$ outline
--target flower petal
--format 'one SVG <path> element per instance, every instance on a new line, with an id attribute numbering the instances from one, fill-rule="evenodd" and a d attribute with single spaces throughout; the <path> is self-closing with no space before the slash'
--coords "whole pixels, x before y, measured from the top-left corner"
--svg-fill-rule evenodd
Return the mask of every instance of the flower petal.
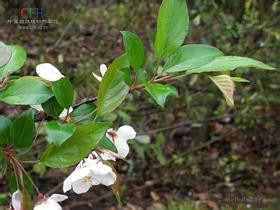
<path id="1" fill-rule="evenodd" d="M 40 112 L 43 112 L 44 111 L 41 105 L 30 105 L 31 107 L 32 108 Z"/>
<path id="2" fill-rule="evenodd" d="M 91 182 L 86 182 L 83 180 L 79 180 L 77 181 L 72 183 L 72 187 L 74 192 L 78 194 L 84 193 L 88 192 L 88 191 L 91 187 L 91 185 L 92 187 Z"/>
<path id="3" fill-rule="evenodd" d="M 50 196 L 49 199 L 51 199 L 57 202 L 61 202 L 69 198 L 68 197 L 68 196 L 60 194 L 54 194 Z"/>
<path id="4" fill-rule="evenodd" d="M 64 193 L 68 191 L 73 187 L 73 183 L 77 182 L 81 180 L 83 180 L 84 177 L 92 175 L 91 174 L 91 172 L 89 168 L 79 168 L 75 170 L 65 179 L 65 180 L 63 184 L 63 189 Z"/>
<path id="5" fill-rule="evenodd" d="M 90 169 L 94 175 L 104 175 L 109 173 L 112 172 L 112 168 L 106 165 L 101 162 L 97 163 L 99 164 L 94 164 L 90 166 Z"/>
<path id="6" fill-rule="evenodd" d="M 116 176 L 114 172 L 111 171 L 111 172 L 104 175 L 96 175 L 95 178 L 97 180 L 102 184 L 106 186 L 108 186 L 113 185 L 116 180 Z"/>
<path id="7" fill-rule="evenodd" d="M 132 139 L 134 139 L 136 137 L 136 133 L 134 129 L 132 127 L 128 125 L 123 125 L 125 126 L 122 126 L 118 129 L 117 134 L 118 137 L 123 139 L 127 141 L 127 140 Z"/>
<path id="8" fill-rule="evenodd" d="M 104 76 L 107 70 L 107 66 L 105 64 L 101 64 L 100 66 L 100 70 L 102 77 Z"/>
<path id="9" fill-rule="evenodd" d="M 99 81 L 103 80 L 101 79 L 103 78 L 99 76 L 94 73 L 92 73 L 95 78 Z"/>
<path id="10" fill-rule="evenodd" d="M 64 109 L 60 115 L 59 118 L 65 118 L 67 116 L 67 112 L 68 110 L 66 109 Z M 73 108 L 71 107 L 70 106 L 69 111 L 69 113 L 72 113 L 73 112 Z"/>
<path id="11" fill-rule="evenodd" d="M 121 157 L 126 158 L 127 154 L 128 156 L 129 151 L 129 147 L 126 140 L 122 138 L 118 137 L 115 140 L 115 145 L 118 151 L 118 153 Z"/>
<path id="12" fill-rule="evenodd" d="M 57 81 L 64 77 L 61 73 L 56 67 L 49 63 L 44 63 L 36 66 L 36 73 L 42 78 L 49 81 Z"/>
<path id="13" fill-rule="evenodd" d="M 46 199 L 48 200 L 44 201 L 43 202 L 36 205 L 35 204 L 34 210 L 62 210 L 62 208 L 57 202 L 52 199 Z"/>
<path id="14" fill-rule="evenodd" d="M 12 206 L 14 209 L 15 210 L 21 210 L 21 208 L 23 201 L 23 196 L 21 192 L 21 191 L 18 190 L 12 194 Z"/>

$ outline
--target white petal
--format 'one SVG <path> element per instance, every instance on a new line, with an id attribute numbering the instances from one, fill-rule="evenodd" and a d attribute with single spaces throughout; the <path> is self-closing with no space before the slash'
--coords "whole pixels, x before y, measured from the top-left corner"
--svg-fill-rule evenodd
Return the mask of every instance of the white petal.
<path id="1" fill-rule="evenodd" d="M 34 210 L 62 210 L 61 206 L 55 201 L 51 199 L 46 199 L 48 200 L 44 201 L 43 202 L 36 205 L 35 204 Z"/>
<path id="2" fill-rule="evenodd" d="M 21 209 L 23 202 L 23 196 L 21 192 L 21 191 L 18 190 L 12 194 L 12 205 L 14 209 L 15 210 L 21 210 L 22 208 Z"/>
<path id="3" fill-rule="evenodd" d="M 73 183 L 72 182 L 73 191 L 78 194 L 84 193 L 88 192 L 88 191 L 91 187 L 92 186 L 90 182 L 86 182 L 83 180 L 79 180 L 77 181 Z"/>
<path id="4" fill-rule="evenodd" d="M 69 198 L 68 197 L 68 196 L 60 194 L 54 194 L 50 196 L 49 199 L 51 199 L 57 202 L 61 202 Z"/>
<path id="5" fill-rule="evenodd" d="M 102 77 L 104 76 L 107 70 L 107 66 L 105 64 L 101 64 L 100 66 L 100 70 Z"/>
<path id="6" fill-rule="evenodd" d="M 44 111 L 41 105 L 30 105 L 31 107 L 32 108 L 40 112 Z"/>
<path id="7" fill-rule="evenodd" d="M 42 78 L 49 81 L 57 81 L 64 77 L 61 73 L 56 67 L 49 63 L 44 63 L 36 66 L 36 73 Z"/>
<path id="8" fill-rule="evenodd" d="M 112 168 L 107 165 L 106 165 L 101 162 L 100 162 L 97 164 L 91 165 L 90 169 L 94 175 L 104 175 L 109 173 L 112 172 Z"/>
<path id="9" fill-rule="evenodd" d="M 71 177 L 69 176 L 64 180 L 63 187 L 63 191 L 64 193 L 70 190 L 71 190 L 72 186 Z"/>
<path id="10" fill-rule="evenodd" d="M 77 182 L 81 180 L 83 180 L 84 177 L 92 175 L 91 174 L 91 172 L 89 168 L 79 168 L 75 170 L 65 179 L 65 180 L 63 184 L 63 191 L 66 192 L 70 190 L 73 186 L 73 183 Z"/>
<path id="11" fill-rule="evenodd" d="M 122 126 L 118 129 L 117 134 L 118 137 L 123 139 L 125 140 L 134 139 L 136 137 L 136 133 L 134 129 L 131 126 L 125 125 L 123 126 Z"/>
<path id="12" fill-rule="evenodd" d="M 108 173 L 104 175 L 99 175 L 99 176 L 97 175 L 95 176 L 96 180 L 97 180 L 102 184 L 106 186 L 110 186 L 110 185 L 114 184 L 114 183 L 116 180 L 116 176 L 114 172 L 109 172 L 111 173 Z"/>
<path id="13" fill-rule="evenodd" d="M 92 73 L 95 78 L 99 81 L 103 80 L 101 79 L 103 78 L 99 76 L 94 73 Z"/>
<path id="14" fill-rule="evenodd" d="M 67 116 L 67 112 L 68 110 L 66 109 L 64 109 L 60 115 L 59 118 L 65 118 Z M 72 113 L 73 112 L 73 108 L 71 107 L 70 106 L 69 111 L 69 113 Z"/>
<path id="15" fill-rule="evenodd" d="M 118 151 L 118 153 L 121 157 L 125 158 L 128 155 L 129 151 L 129 147 L 126 140 L 122 138 L 119 137 L 115 139 L 115 145 Z"/>

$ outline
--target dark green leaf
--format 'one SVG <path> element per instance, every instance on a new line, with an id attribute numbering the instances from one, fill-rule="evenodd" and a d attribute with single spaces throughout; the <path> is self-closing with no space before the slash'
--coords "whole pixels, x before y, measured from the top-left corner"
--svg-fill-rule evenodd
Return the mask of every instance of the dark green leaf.
<path id="1" fill-rule="evenodd" d="M 214 72 L 231 71 L 237 68 L 244 68 L 251 67 L 269 70 L 274 70 L 274 68 L 267 65 L 259 61 L 251 59 L 251 58 L 235 56 L 222 56 L 214 59 L 214 60 L 207 64 L 197 68 L 187 71 L 187 73 L 197 73 L 210 72 Z"/>
<path id="2" fill-rule="evenodd" d="M 186 45 L 181 47 L 176 51 L 174 55 L 173 54 L 165 65 L 164 68 L 165 73 L 166 72 L 176 72 L 190 70 L 204 65 L 210 62 L 216 58 L 216 57 L 223 56 L 223 53 L 218 49 L 214 47 L 208 45 L 194 44 L 189 44 L 191 45 Z"/>
<path id="3" fill-rule="evenodd" d="M 95 112 L 96 108 L 96 105 L 94 104 L 84 104 L 76 108 L 72 114 L 72 116 L 75 122 L 79 121 L 81 123 L 87 123 L 92 122 L 96 114 Z"/>
<path id="4" fill-rule="evenodd" d="M 47 138 L 49 144 L 61 145 L 62 144 L 73 135 L 76 130 L 76 125 L 74 124 L 60 124 L 59 122 L 55 121 L 51 121 L 47 123 L 46 128 L 48 137 Z"/>
<path id="5" fill-rule="evenodd" d="M 115 145 L 110 139 L 106 137 L 106 135 L 99 141 L 98 146 L 99 147 L 112 151 L 116 153 L 118 153 L 118 151 Z"/>
<path id="6" fill-rule="evenodd" d="M 11 49 L 6 45 L 4 43 L 0 41 L 0 56 L 1 54 L 0 59 L 0 67 L 2 67 L 8 63 L 11 57 L 12 53 Z"/>
<path id="7" fill-rule="evenodd" d="M 15 144 L 16 148 L 26 148 L 32 145 L 36 133 L 35 124 L 33 120 L 32 108 L 28 110 L 23 113 L 15 120 L 11 126 L 10 131 L 10 136 L 13 143 Z"/>
<path id="8" fill-rule="evenodd" d="M 68 167 L 77 163 L 82 159 L 86 157 L 96 146 L 101 138 L 103 137 L 105 133 L 108 128 L 108 123 L 90 123 L 92 124 L 82 125 L 78 126 L 76 131 L 72 137 L 65 142 L 60 146 L 49 145 L 47 149 L 44 153 L 41 159 L 42 162 L 51 167 L 58 168 L 63 168 Z"/>
<path id="9" fill-rule="evenodd" d="M 155 100 L 161 107 L 165 107 L 164 106 L 167 96 L 171 95 L 174 96 L 178 97 L 178 93 L 175 87 L 168 85 L 164 85 L 157 83 L 145 83 L 145 88 Z"/>
<path id="10" fill-rule="evenodd" d="M 55 118 L 58 118 L 60 114 L 61 114 L 64 109 L 57 101 L 55 97 L 51 97 L 51 98 L 42 104 L 43 110 L 49 115 Z"/>
<path id="11" fill-rule="evenodd" d="M 6 144 L 8 144 L 10 130 L 11 122 L 9 119 L 2 116 L 0 116 L 0 146 L 2 146 Z"/>
<path id="12" fill-rule="evenodd" d="M 160 8 L 157 21 L 157 31 L 155 45 L 156 52 L 159 59 L 162 59 L 169 55 L 175 52 L 182 44 L 188 32 L 189 28 L 189 18 L 188 11 L 186 3 L 186 0 L 164 0 Z"/>
<path id="13" fill-rule="evenodd" d="M 21 46 L 15 45 L 11 45 L 7 47 L 9 47 L 12 53 L 11 57 L 10 58 L 8 63 L 4 66 L 0 68 L 0 78 L 17 71 L 18 70 L 23 66 L 26 60 L 27 56 L 25 51 Z"/>
<path id="14" fill-rule="evenodd" d="M 140 38 L 135 34 L 127 31 L 122 31 L 124 32 L 121 32 L 123 36 L 123 41 L 127 56 L 128 60 L 130 64 L 134 69 L 138 69 L 143 65 L 144 61 L 144 46 Z"/>
<path id="15" fill-rule="evenodd" d="M 98 95 L 97 110 L 98 115 L 103 115 L 111 112 L 119 106 L 123 101 L 127 95 L 129 91 L 129 87 L 125 82 L 120 71 L 120 70 L 129 66 L 127 59 L 125 55 L 122 56 L 117 58 L 109 67 L 100 84 Z"/>
<path id="16" fill-rule="evenodd" d="M 53 82 L 52 83 L 52 88 L 54 95 L 56 98 L 59 104 L 63 107 L 69 109 L 73 102 L 74 93 L 72 85 L 70 81 L 66 78 L 63 78 L 57 81 Z"/>
<path id="17" fill-rule="evenodd" d="M 32 105 L 41 104 L 48 100 L 53 95 L 51 91 L 45 84 L 45 83 L 39 80 L 30 78 L 31 77 L 27 77 L 16 80 L 15 82 L 14 82 L 8 85 L 4 90 L 2 94 L 2 98 L 0 98 L 0 100 L 6 103 L 16 105 Z"/>

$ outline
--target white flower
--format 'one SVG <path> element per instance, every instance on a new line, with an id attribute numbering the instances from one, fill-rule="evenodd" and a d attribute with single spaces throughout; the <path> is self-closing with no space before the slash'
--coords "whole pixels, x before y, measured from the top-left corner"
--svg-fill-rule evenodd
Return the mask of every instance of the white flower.
<path id="1" fill-rule="evenodd" d="M 101 81 L 103 76 L 104 76 L 107 70 L 107 68 L 105 64 L 101 64 L 100 67 L 100 69 L 101 77 L 97 75 L 94 73 L 92 73 L 95 78 L 99 81 Z"/>
<path id="2" fill-rule="evenodd" d="M 116 132 L 111 129 L 108 130 L 106 135 L 115 145 L 118 151 L 118 155 L 119 155 L 123 158 L 124 158 L 128 155 L 129 151 L 129 147 L 127 141 L 136 137 L 136 133 L 134 129 L 130 126 L 126 125 L 122 126 L 116 131 Z"/>
<path id="3" fill-rule="evenodd" d="M 62 207 L 57 203 L 60 202 L 61 202 L 67 199 L 69 197 L 64 195 L 58 194 L 53 194 L 53 195 L 46 199 L 44 199 L 35 205 L 34 210 L 62 210 Z"/>
<path id="4" fill-rule="evenodd" d="M 86 160 L 82 160 L 75 170 L 65 179 L 63 187 L 63 191 L 66 192 L 72 189 L 75 193 L 79 194 L 87 192 L 92 186 L 102 184 L 106 186 L 109 186 L 113 184 L 116 180 L 116 176 L 114 172 L 113 173 L 112 168 L 104 164 L 98 159 L 84 159 Z"/>
<path id="5" fill-rule="evenodd" d="M 23 210 L 23 196 L 20 190 L 18 190 L 12 194 L 12 204 L 13 210 Z"/>
<path id="6" fill-rule="evenodd" d="M 30 105 L 32 108 L 40 112 L 43 112 L 44 111 L 41 105 Z M 68 110 L 66 109 L 65 108 L 59 116 L 59 118 L 63 119 L 64 118 L 67 116 L 67 112 Z M 70 113 L 74 112 L 73 111 L 73 109 L 71 106 L 69 109 L 69 114 Z"/>
<path id="7" fill-rule="evenodd" d="M 55 82 L 53 81 L 57 81 L 63 78 L 65 76 L 61 74 L 61 73 L 56 67 L 49 63 L 44 63 L 36 66 L 36 73 L 42 78 L 48 81 Z"/>

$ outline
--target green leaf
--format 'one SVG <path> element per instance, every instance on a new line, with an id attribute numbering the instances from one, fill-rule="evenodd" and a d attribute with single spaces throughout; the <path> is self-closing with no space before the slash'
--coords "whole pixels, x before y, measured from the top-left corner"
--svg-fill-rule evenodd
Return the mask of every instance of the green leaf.
<path id="1" fill-rule="evenodd" d="M 73 102 L 74 94 L 73 88 L 71 83 L 67 78 L 63 78 L 57 81 L 53 82 L 52 83 L 52 88 L 54 95 L 56 98 L 59 104 L 63 107 L 69 109 Z"/>
<path id="2" fill-rule="evenodd" d="M 122 68 L 124 69 L 120 69 L 120 72 L 124 82 L 129 86 L 131 86 L 133 82 L 131 76 L 131 72 L 129 68 Z"/>
<path id="3" fill-rule="evenodd" d="M 88 155 L 95 148 L 99 141 L 104 135 L 108 128 L 108 123 L 90 123 L 92 124 L 82 125 L 78 126 L 76 131 L 72 137 L 65 142 L 60 146 L 49 145 L 47 149 L 42 156 L 41 161 L 45 163 L 48 166 L 56 168 L 63 168 L 68 167 L 77 163 Z"/>
<path id="4" fill-rule="evenodd" d="M 118 153 L 118 151 L 114 143 L 105 135 L 99 142 L 97 146 L 111 151 L 117 153 Z"/>
<path id="5" fill-rule="evenodd" d="M 49 98 L 53 96 L 52 92 L 51 91 L 45 84 L 45 83 L 40 80 L 29 78 L 31 77 L 25 77 L 20 79 L 19 79 L 12 83 L 7 86 L 1 95 L 0 101 L 4 102 L 8 104 L 17 105 L 32 105 L 41 104 L 48 100 Z"/>
<path id="6" fill-rule="evenodd" d="M 239 77 L 231 77 L 234 82 L 242 83 L 246 83 L 251 82 L 249 80 Z"/>
<path id="7" fill-rule="evenodd" d="M 16 147 L 17 148 L 26 148 L 30 146 L 33 142 L 36 133 L 35 124 L 33 118 L 32 109 L 28 109 L 30 110 L 26 111 L 19 116 L 13 123 L 11 126 L 10 131 L 10 136 L 12 141 Z"/>
<path id="8" fill-rule="evenodd" d="M 194 44 L 190 44 L 181 47 L 170 57 L 168 61 L 164 66 L 164 72 L 177 72 L 189 70 L 202 66 L 210 62 L 216 58 L 216 57 L 223 56 L 223 52 L 216 48 L 208 45 Z"/>
<path id="9" fill-rule="evenodd" d="M 214 60 L 207 64 L 197 68 L 187 71 L 187 73 L 194 73 L 211 72 L 230 71 L 231 71 L 237 68 L 244 68 L 251 67 L 269 70 L 274 70 L 274 68 L 267 65 L 259 61 L 251 59 L 251 58 L 235 56 L 222 56 L 214 59 Z"/>
<path id="10" fill-rule="evenodd" d="M 75 122 L 79 121 L 81 123 L 87 123 L 92 122 L 96 114 L 95 112 L 96 108 L 96 105 L 94 104 L 83 104 L 77 108 L 73 111 L 72 116 Z"/>
<path id="11" fill-rule="evenodd" d="M 26 51 L 21 46 L 17 45 L 11 45 L 7 47 L 9 47 L 12 53 L 11 57 L 10 58 L 8 63 L 4 66 L 0 68 L 0 78 L 4 77 L 8 74 L 10 74 L 17 71 L 18 70 L 23 66 L 26 60 L 27 56 Z"/>
<path id="12" fill-rule="evenodd" d="M 58 118 L 60 114 L 61 114 L 64 109 L 57 101 L 55 97 L 51 97 L 51 98 L 47 100 L 47 101 L 42 104 L 42 107 L 45 112 L 50 116 L 55 117 L 53 118 Z"/>
<path id="13" fill-rule="evenodd" d="M 0 146 L 2 146 L 6 144 L 8 144 L 9 139 L 10 127 L 12 122 L 7 118 L 3 117 L 5 116 L 0 116 Z"/>
<path id="14" fill-rule="evenodd" d="M 155 45 L 156 54 L 160 60 L 173 53 L 181 46 L 185 38 L 188 33 L 189 27 L 189 18 L 188 11 L 186 3 L 186 0 L 164 0 L 160 8 L 157 20 L 157 31 Z"/>
<path id="15" fill-rule="evenodd" d="M 2 67 L 8 63 L 11 57 L 12 53 L 12 52 L 9 47 L 2 42 L 0 40 L 0 56 L 1 54 L 0 59 L 0 67 Z"/>
<path id="16" fill-rule="evenodd" d="M 121 32 L 123 36 L 123 41 L 128 60 L 130 64 L 134 69 L 138 69 L 143 65 L 144 61 L 144 46 L 140 38 L 135 34 L 131 32 L 127 31 L 122 31 L 124 32 Z"/>
<path id="17" fill-rule="evenodd" d="M 51 121 L 47 123 L 46 128 L 48 137 L 47 138 L 49 144 L 61 145 L 62 144 L 73 135 L 76 130 L 76 125 L 74 124 L 60 124 L 59 122 L 55 121 Z"/>
<path id="18" fill-rule="evenodd" d="M 164 85 L 157 83 L 145 83 L 145 88 L 155 100 L 161 107 L 165 107 L 164 106 L 167 96 L 171 95 L 174 96 L 178 97 L 178 92 L 175 87 L 168 85 Z"/>
<path id="19" fill-rule="evenodd" d="M 230 106 L 234 106 L 234 101 L 233 97 L 235 88 L 234 83 L 232 79 L 229 75 L 225 75 L 224 74 L 220 75 L 214 76 L 209 76 L 210 80 L 218 87 L 223 94 L 228 105 Z"/>
<path id="20" fill-rule="evenodd" d="M 129 91 L 129 87 L 124 80 L 122 74 L 119 70 L 129 66 L 126 55 L 121 55 L 123 56 L 118 57 L 109 67 L 100 84 L 99 88 L 97 106 L 97 113 L 100 117 L 100 115 L 104 115 L 111 112 L 117 108 L 123 101 L 127 95 Z"/>

